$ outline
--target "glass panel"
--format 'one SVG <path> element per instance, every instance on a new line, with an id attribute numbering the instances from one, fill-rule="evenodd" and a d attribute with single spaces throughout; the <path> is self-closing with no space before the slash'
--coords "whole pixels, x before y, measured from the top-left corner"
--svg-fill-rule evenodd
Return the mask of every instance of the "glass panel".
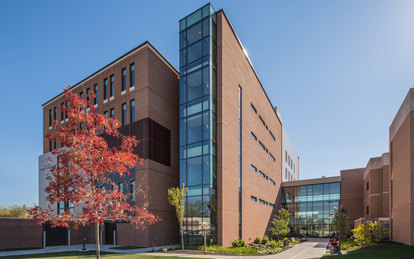
<path id="1" fill-rule="evenodd" d="M 202 41 L 200 41 L 196 43 L 187 48 L 187 64 L 188 64 L 202 57 Z"/>
<path id="2" fill-rule="evenodd" d="M 204 197 L 203 195 L 203 217 L 209 217 L 210 215 L 210 196 L 205 195 Z"/>
<path id="3" fill-rule="evenodd" d="M 198 114 L 187 118 L 187 143 L 190 144 L 192 143 L 201 141 L 202 137 L 202 128 L 201 130 L 202 124 L 202 118 L 201 114 Z"/>
<path id="4" fill-rule="evenodd" d="M 210 119 L 209 112 L 207 111 L 205 112 L 203 112 L 203 140 L 208 140 L 210 137 Z"/>
<path id="5" fill-rule="evenodd" d="M 185 160 L 180 160 L 180 186 L 182 186 L 183 182 L 186 186 L 186 160 L 184 159 Z"/>
<path id="6" fill-rule="evenodd" d="M 186 62 L 187 60 L 187 49 L 185 48 L 184 50 L 183 48 L 180 52 L 180 67 L 184 66 L 188 63 Z"/>
<path id="7" fill-rule="evenodd" d="M 191 27 L 187 29 L 187 45 L 190 45 L 199 40 L 202 38 L 202 23 L 200 22 Z"/>
<path id="8" fill-rule="evenodd" d="M 187 76 L 187 92 L 188 96 L 187 97 L 187 101 L 190 101 L 197 98 L 201 97 L 201 92 L 202 78 L 202 74 L 201 70 L 200 70 L 188 75 Z"/>
<path id="9" fill-rule="evenodd" d="M 182 146 L 184 147 L 180 147 L 180 158 L 185 159 L 186 157 L 186 146 Z"/>
<path id="10" fill-rule="evenodd" d="M 203 184 L 209 184 L 211 182 L 210 179 L 210 171 L 211 173 L 210 166 L 210 159 L 209 155 L 204 155 L 203 158 Z"/>
<path id="11" fill-rule="evenodd" d="M 203 43 L 202 56 L 205 56 L 210 54 L 210 37 L 207 37 L 202 40 Z"/>
<path id="12" fill-rule="evenodd" d="M 191 145 L 188 145 L 187 148 L 187 158 L 198 156 L 202 155 L 202 142 Z"/>
<path id="13" fill-rule="evenodd" d="M 182 118 L 187 116 L 187 112 L 185 111 L 187 111 L 186 106 L 186 104 L 182 104 L 181 106 L 180 104 L 180 114 L 179 112 L 180 118 Z"/>
<path id="14" fill-rule="evenodd" d="M 202 17 L 204 18 L 210 15 L 210 6 L 208 3 L 207 5 L 203 7 L 202 12 Z"/>
<path id="15" fill-rule="evenodd" d="M 187 27 L 189 27 L 197 22 L 201 20 L 201 12 L 202 10 L 200 9 L 198 10 L 194 13 L 188 17 L 187 18 Z"/>
<path id="16" fill-rule="evenodd" d="M 209 195 L 210 191 L 210 185 L 203 185 L 203 195 Z"/>
<path id="17" fill-rule="evenodd" d="M 209 110 L 209 96 L 207 96 L 203 98 L 203 111 Z"/>
<path id="18" fill-rule="evenodd" d="M 186 102 L 186 77 L 182 77 L 181 79 L 180 77 L 180 104 L 181 104 L 185 102 Z"/>
<path id="19" fill-rule="evenodd" d="M 201 185 L 202 181 L 202 157 L 196 157 L 187 160 L 187 186 L 197 185 Z"/>
<path id="20" fill-rule="evenodd" d="M 180 49 L 181 49 L 187 46 L 187 41 L 186 37 L 187 31 L 184 31 L 180 32 Z"/>
<path id="21" fill-rule="evenodd" d="M 202 67 L 203 63 L 203 60 L 201 59 L 199 60 L 194 62 L 187 66 L 187 73 L 190 73 Z"/>
<path id="22" fill-rule="evenodd" d="M 208 17 L 206 20 L 205 18 L 202 22 L 202 25 L 203 37 L 205 37 L 209 35 L 209 26 L 210 20 Z"/>
<path id="23" fill-rule="evenodd" d="M 179 24 L 180 30 L 180 31 L 185 29 L 186 27 L 186 19 L 182 19 L 184 20 L 181 20 Z"/>
<path id="24" fill-rule="evenodd" d="M 202 111 L 202 99 L 197 99 L 197 100 L 190 102 L 187 105 L 187 116 L 189 116 Z"/>
<path id="25" fill-rule="evenodd" d="M 208 141 L 204 141 L 203 144 L 203 154 L 209 154 L 210 152 L 209 143 Z"/>
<path id="26" fill-rule="evenodd" d="M 209 72 L 209 66 L 207 66 L 203 68 L 203 79 L 202 77 L 203 85 L 203 96 L 205 95 L 209 95 L 210 93 L 210 89 Z"/>
<path id="27" fill-rule="evenodd" d="M 186 195 L 191 196 L 195 196 L 202 195 L 202 186 L 195 186 L 191 187 L 188 187 L 188 194 Z"/>
<path id="28" fill-rule="evenodd" d="M 180 146 L 185 145 L 186 143 L 186 118 L 182 119 L 180 119 Z"/>

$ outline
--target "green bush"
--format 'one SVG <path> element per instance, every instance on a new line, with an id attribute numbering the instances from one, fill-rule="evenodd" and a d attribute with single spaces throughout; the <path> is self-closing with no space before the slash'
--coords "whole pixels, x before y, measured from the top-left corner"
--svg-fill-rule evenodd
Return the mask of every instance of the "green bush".
<path id="1" fill-rule="evenodd" d="M 253 254 L 257 254 L 260 250 L 260 249 L 253 247 L 250 248 L 246 247 L 237 247 L 229 248 L 216 245 L 211 245 L 213 246 L 207 246 L 207 251 L 213 252 L 217 252 L 222 253 L 236 255 Z M 198 248 L 201 250 L 205 249 L 204 248 L 202 245 Z"/>
<path id="2" fill-rule="evenodd" d="M 239 240 L 235 240 L 231 243 L 233 248 L 244 247 L 246 247 L 246 243 L 241 239 L 237 239 Z"/>
<path id="3" fill-rule="evenodd" d="M 351 230 L 353 233 L 354 240 L 362 247 L 371 246 L 382 241 L 384 237 L 388 232 L 389 231 L 387 227 L 381 222 L 374 222 L 367 225 L 368 224 L 362 224 L 360 225 L 356 228 Z"/>
<path id="4" fill-rule="evenodd" d="M 269 238 L 265 235 L 262 240 L 261 243 L 263 244 L 267 244 L 268 241 L 269 243 Z"/>
<path id="5" fill-rule="evenodd" d="M 254 240 L 254 243 L 257 244 L 261 243 L 261 238 L 260 237 L 256 237 Z"/>
<path id="6" fill-rule="evenodd" d="M 278 242 L 274 241 L 270 241 L 272 242 L 269 242 L 269 244 L 272 248 L 276 248 L 280 246 L 279 245 Z"/>

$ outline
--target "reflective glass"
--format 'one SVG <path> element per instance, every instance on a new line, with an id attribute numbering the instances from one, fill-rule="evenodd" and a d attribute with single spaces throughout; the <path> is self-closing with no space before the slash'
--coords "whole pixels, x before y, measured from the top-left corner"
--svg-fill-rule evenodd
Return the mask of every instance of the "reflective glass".
<path id="1" fill-rule="evenodd" d="M 183 182 L 186 186 L 186 160 L 184 159 L 182 160 L 180 160 L 180 186 L 182 186 Z"/>
<path id="2" fill-rule="evenodd" d="M 189 158 L 202 155 L 202 142 L 190 145 L 187 146 L 187 158 Z"/>
<path id="3" fill-rule="evenodd" d="M 201 185 L 202 183 L 202 157 L 194 157 L 196 158 L 187 159 L 187 184 L 188 186 L 197 185 Z"/>
<path id="4" fill-rule="evenodd" d="M 211 182 L 210 179 L 210 174 L 211 170 L 210 165 L 210 156 L 208 155 L 204 155 L 203 158 L 203 184 L 209 184 Z"/>
<path id="5" fill-rule="evenodd" d="M 186 77 L 182 77 L 181 79 L 180 77 L 180 104 L 181 104 L 185 102 L 186 102 Z"/>
<path id="6" fill-rule="evenodd" d="M 187 17 L 186 21 L 187 19 L 187 27 L 189 27 L 197 22 L 201 20 L 202 10 L 200 9 L 198 10 L 194 13 L 188 17 Z"/>
<path id="7" fill-rule="evenodd" d="M 210 93 L 210 89 L 209 72 L 209 66 L 207 66 L 203 68 L 203 75 L 202 79 L 203 83 L 203 95 L 209 95 Z"/>
<path id="8" fill-rule="evenodd" d="M 202 195 L 202 186 L 200 185 L 201 186 L 196 186 L 188 187 L 188 191 L 187 195 L 190 196 L 197 196 Z"/>
<path id="9" fill-rule="evenodd" d="M 209 112 L 207 111 L 205 112 L 203 112 L 203 140 L 208 140 L 210 137 L 210 119 Z"/>
<path id="10" fill-rule="evenodd" d="M 190 45 L 199 40 L 202 38 L 202 23 L 200 22 L 185 30 L 187 31 L 187 35 L 186 39 L 187 41 L 187 45 Z"/>
<path id="11" fill-rule="evenodd" d="M 187 144 L 191 144 L 192 143 L 201 141 L 202 137 L 202 118 L 201 114 L 197 114 L 190 117 L 187 117 Z"/>
<path id="12" fill-rule="evenodd" d="M 187 46 L 187 41 L 186 36 L 187 32 L 186 30 L 181 32 L 180 33 L 180 49 L 181 49 Z"/>
<path id="13" fill-rule="evenodd" d="M 187 116 L 189 116 L 202 111 L 202 99 L 197 99 L 197 100 L 190 102 L 187 105 Z"/>
<path id="14" fill-rule="evenodd" d="M 185 145 L 186 143 L 186 118 L 182 118 L 184 119 L 180 119 L 180 146 Z"/>
<path id="15" fill-rule="evenodd" d="M 201 97 L 202 89 L 201 90 L 202 80 L 202 74 L 201 70 L 199 70 L 195 72 L 187 75 L 187 92 L 188 96 L 187 97 L 187 101 L 190 101 L 197 98 Z"/>
<path id="16" fill-rule="evenodd" d="M 187 50 L 186 48 L 180 51 L 180 67 L 182 67 L 186 65 L 187 63 Z"/>
<path id="17" fill-rule="evenodd" d="M 195 43 L 187 48 L 187 64 L 189 64 L 194 61 L 202 57 L 202 41 L 197 41 L 199 42 Z"/>

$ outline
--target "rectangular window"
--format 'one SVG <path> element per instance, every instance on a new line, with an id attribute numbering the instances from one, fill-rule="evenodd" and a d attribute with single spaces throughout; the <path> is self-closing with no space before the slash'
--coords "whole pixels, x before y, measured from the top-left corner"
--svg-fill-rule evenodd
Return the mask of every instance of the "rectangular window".
<path id="1" fill-rule="evenodd" d="M 98 86 L 96 83 L 94 86 L 94 105 L 98 104 L 97 103 L 98 88 Z"/>
<path id="2" fill-rule="evenodd" d="M 110 97 L 113 97 L 114 95 L 114 75 L 111 75 L 110 78 Z"/>
<path id="3" fill-rule="evenodd" d="M 259 114 L 259 118 L 263 125 L 266 126 L 265 122 L 264 121 L 260 115 Z"/>
<path id="4" fill-rule="evenodd" d="M 255 196 L 251 196 L 251 200 L 255 202 L 257 202 L 257 198 Z"/>
<path id="5" fill-rule="evenodd" d="M 265 200 L 259 199 L 259 203 L 261 204 L 265 204 L 267 202 L 263 201 Z"/>
<path id="6" fill-rule="evenodd" d="M 369 206 L 367 206 L 366 209 L 366 214 L 369 215 Z"/>
<path id="7" fill-rule="evenodd" d="M 107 100 L 108 98 L 108 80 L 106 79 L 104 79 L 104 100 Z"/>
<path id="8" fill-rule="evenodd" d="M 52 144 L 52 140 L 49 140 L 49 152 L 52 151 L 52 146 L 53 148 Z"/>
<path id="9" fill-rule="evenodd" d="M 270 203 L 269 202 L 269 206 L 274 208 L 276 206 L 274 204 Z"/>
<path id="10" fill-rule="evenodd" d="M 256 172 L 257 172 L 257 168 L 253 165 L 251 165 L 251 169 Z"/>
<path id="11" fill-rule="evenodd" d="M 49 127 L 52 126 L 52 111 L 50 108 L 49 113 Z"/>
<path id="12" fill-rule="evenodd" d="M 57 118 L 57 107 L 54 107 L 53 112 L 53 120 L 55 120 L 56 122 Z"/>
<path id="13" fill-rule="evenodd" d="M 264 173 L 263 172 L 259 170 L 259 175 L 263 177 L 264 179 L 266 177 Z"/>
<path id="14" fill-rule="evenodd" d="M 369 190 L 369 180 L 366 185 L 366 189 Z"/>
<path id="15" fill-rule="evenodd" d="M 251 106 L 254 112 L 257 114 L 257 111 L 253 104 L 251 102 Z"/>
<path id="16" fill-rule="evenodd" d="M 285 162 L 287 162 L 287 151 L 285 151 Z"/>
<path id="17" fill-rule="evenodd" d="M 54 149 L 58 148 L 57 147 L 57 142 L 55 140 L 53 144 Z"/>
<path id="18" fill-rule="evenodd" d="M 132 64 L 130 66 L 130 87 L 135 86 L 135 66 L 136 65 Z"/>
<path id="19" fill-rule="evenodd" d="M 125 126 L 126 124 L 126 103 L 122 104 L 122 126 Z"/>
<path id="20" fill-rule="evenodd" d="M 64 103 L 61 103 L 61 121 L 64 121 L 65 117 L 64 112 Z"/>
<path id="21" fill-rule="evenodd" d="M 90 106 L 90 95 L 91 93 L 90 88 L 87 88 L 87 93 L 86 97 L 87 103 L 87 108 L 91 107 Z"/>
<path id="22" fill-rule="evenodd" d="M 264 145 L 263 145 L 261 141 L 259 141 L 259 145 L 263 148 L 262 149 L 266 151 L 266 149 Z"/>
<path id="23" fill-rule="evenodd" d="M 68 116 L 68 111 L 67 113 L 68 107 L 68 102 L 67 101 L 65 102 L 66 108 L 65 117 L 67 120 Z"/>
<path id="24" fill-rule="evenodd" d="M 130 123 L 133 123 L 135 120 L 135 100 L 131 100 L 130 103 Z"/>
<path id="25" fill-rule="evenodd" d="M 126 68 L 122 69 L 122 91 L 125 91 L 126 89 L 126 69 L 124 69 Z"/>
<path id="26" fill-rule="evenodd" d="M 275 159 L 273 155 L 269 152 L 269 155 L 274 162 L 275 160 Z"/>
<path id="27" fill-rule="evenodd" d="M 274 141 L 275 141 L 275 138 L 271 131 L 269 129 L 269 133 Z"/>
<path id="28" fill-rule="evenodd" d="M 115 118 L 114 114 L 115 116 L 114 112 L 114 108 L 113 108 L 111 109 L 110 110 L 110 118 L 114 119 Z"/>
<path id="29" fill-rule="evenodd" d="M 257 138 L 253 132 L 251 132 L 251 136 L 255 139 L 256 142 L 257 140 Z"/>
<path id="30" fill-rule="evenodd" d="M 131 200 L 134 201 L 135 201 L 135 181 L 133 180 L 130 185 L 132 186 L 130 186 L 131 192 Z"/>
<path id="31" fill-rule="evenodd" d="M 84 99 L 84 95 L 83 92 L 79 92 L 81 93 L 79 95 L 81 99 Z"/>
<path id="32" fill-rule="evenodd" d="M 124 189 L 124 185 L 121 181 L 121 183 L 119 183 L 119 192 L 123 194 L 124 192 L 123 193 Z"/>
<path id="33" fill-rule="evenodd" d="M 274 185 L 275 185 L 275 181 L 274 181 L 270 178 L 269 177 L 269 182 Z"/>
<path id="34" fill-rule="evenodd" d="M 108 118 L 108 111 L 105 111 L 104 114 L 105 117 Z"/>

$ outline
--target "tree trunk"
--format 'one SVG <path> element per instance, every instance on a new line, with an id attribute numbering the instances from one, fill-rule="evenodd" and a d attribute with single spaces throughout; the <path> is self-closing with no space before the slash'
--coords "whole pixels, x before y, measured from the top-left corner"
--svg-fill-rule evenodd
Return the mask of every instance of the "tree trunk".
<path id="1" fill-rule="evenodd" d="M 99 223 L 95 223 L 95 232 L 96 248 L 96 258 L 99 259 L 100 259 L 100 242 L 99 227 Z"/>
<path id="2" fill-rule="evenodd" d="M 184 250 L 184 246 L 183 231 L 182 223 L 181 221 L 180 226 L 181 238 L 181 242 L 182 250 Z"/>

